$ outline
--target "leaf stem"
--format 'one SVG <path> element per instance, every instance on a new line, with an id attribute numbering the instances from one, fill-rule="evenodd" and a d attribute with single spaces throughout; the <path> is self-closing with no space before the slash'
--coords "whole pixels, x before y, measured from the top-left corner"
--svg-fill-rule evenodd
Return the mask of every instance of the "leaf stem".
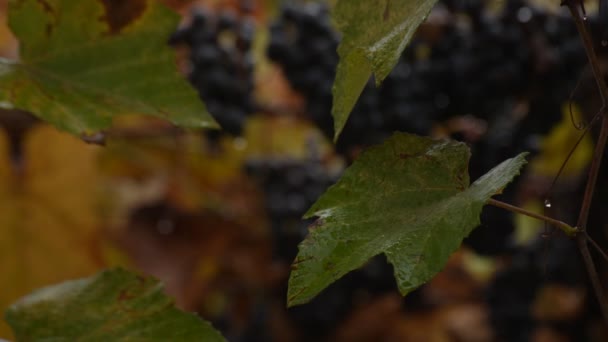
<path id="1" fill-rule="evenodd" d="M 579 231 L 576 227 L 573 227 L 566 223 L 543 215 L 532 212 L 522 208 L 500 201 L 491 198 L 486 203 L 510 211 L 528 216 L 548 223 L 558 228 L 564 232 L 568 236 L 572 237 L 576 236 Z"/>
<path id="2" fill-rule="evenodd" d="M 589 172 L 588 180 L 586 186 L 584 196 L 577 223 L 581 233 L 577 238 L 577 243 L 593 288 L 601 309 L 605 324 L 608 326 L 608 300 L 606 296 L 587 244 L 590 238 L 586 228 L 592 200 L 606 143 L 608 139 L 608 120 L 603 114 L 602 119 L 602 124 L 600 134 L 594 151 L 593 160 Z"/>
<path id="3" fill-rule="evenodd" d="M 605 116 L 602 116 L 601 121 L 601 127 L 600 134 L 596 143 L 591 166 L 589 171 L 588 178 L 577 224 L 580 230 L 586 230 L 587 223 L 593 196 L 595 190 L 600 167 L 606 144 L 608 140 L 608 120 L 606 120 Z"/>

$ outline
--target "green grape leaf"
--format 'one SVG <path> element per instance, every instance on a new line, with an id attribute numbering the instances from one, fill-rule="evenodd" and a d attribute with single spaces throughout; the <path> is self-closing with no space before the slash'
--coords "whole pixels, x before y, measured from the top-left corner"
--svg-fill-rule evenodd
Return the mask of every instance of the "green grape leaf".
<path id="1" fill-rule="evenodd" d="M 405 295 L 430 279 L 443 268 L 448 258 L 459 246 L 462 240 L 478 225 L 481 209 L 491 196 L 498 193 L 514 178 L 525 163 L 525 153 L 503 162 L 469 186 L 468 165 L 470 151 L 464 143 L 434 140 L 403 133 L 396 133 L 384 143 L 363 152 L 337 183 L 328 190 L 307 212 L 305 217 L 319 217 L 309 229 L 309 234 L 299 247 L 299 252 L 292 266 L 288 292 L 288 305 L 292 306 L 307 302 L 330 284 L 350 271 L 362 266 L 372 257 L 384 253 L 391 264 L 401 293 Z"/>
<path id="2" fill-rule="evenodd" d="M 20 43 L 20 61 L 0 60 L 0 106 L 7 108 L 17 108 L 29 111 L 59 128 L 74 134 L 91 134 L 111 125 L 113 117 L 128 114 L 148 115 L 168 120 L 177 125 L 188 128 L 218 127 L 216 123 L 207 111 L 194 90 L 178 72 L 174 52 L 167 44 L 168 37 L 178 24 L 179 16 L 155 1 L 148 1 L 143 13 L 117 34 L 112 34 L 106 19 L 104 7 L 101 0 L 11 0 L 9 10 L 9 24 Z"/>
<path id="3" fill-rule="evenodd" d="M 162 286 L 154 279 L 140 276 L 121 269 L 115 269 L 102 272 L 92 277 L 65 282 L 61 284 L 44 288 L 29 295 L 10 307 L 6 313 L 6 320 L 13 329 L 17 340 L 22 341 L 190 341 L 224 341 L 223 337 L 209 324 L 194 314 L 184 312 L 175 308 L 171 299 L 164 294 Z"/>
<path id="4" fill-rule="evenodd" d="M 339 0 L 332 12 L 333 18 L 343 37 L 338 49 L 340 59 L 333 88 L 333 104 L 332 113 L 334 120 L 335 139 L 337 140 L 357 100 L 373 73 L 377 86 L 383 81 L 397 63 L 403 51 L 411 39 L 418 26 L 425 20 L 437 0 L 382 0 L 378 1 L 360 0 Z"/>

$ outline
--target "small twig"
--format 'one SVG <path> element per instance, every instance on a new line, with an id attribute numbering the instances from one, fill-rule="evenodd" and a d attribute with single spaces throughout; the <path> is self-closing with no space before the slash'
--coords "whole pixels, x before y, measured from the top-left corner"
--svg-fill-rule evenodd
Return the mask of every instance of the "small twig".
<path id="1" fill-rule="evenodd" d="M 488 204 L 508 210 L 517 213 L 543 221 L 556 227 L 563 231 L 567 236 L 573 237 L 577 235 L 578 229 L 567 224 L 567 223 L 539 214 L 529 211 L 520 207 L 514 206 L 510 204 L 493 199 L 489 199 L 486 204 Z"/>
<path id="2" fill-rule="evenodd" d="M 608 255 L 588 234 L 585 234 L 588 241 L 595 249 L 604 259 L 607 263 L 608 261 Z"/>
<path id="3" fill-rule="evenodd" d="M 572 106 L 574 101 L 573 100 L 574 96 L 576 92 L 579 88 L 585 75 L 585 72 L 583 71 L 579 77 L 575 86 L 573 90 L 571 91 L 568 102 L 569 113 L 572 125 L 576 128 L 574 129 L 580 130 L 584 129 L 588 126 L 581 122 L 580 124 L 575 122 L 573 112 Z M 586 67 L 584 70 L 587 70 Z"/>
<path id="4" fill-rule="evenodd" d="M 561 165 L 556 175 L 553 179 L 548 191 L 545 197 L 548 199 L 550 198 L 558 180 L 576 150 L 585 137 L 588 132 L 595 123 L 601 116 L 599 111 L 592 119 L 584 128 L 584 130 L 573 146 L 570 150 L 564 161 Z"/>

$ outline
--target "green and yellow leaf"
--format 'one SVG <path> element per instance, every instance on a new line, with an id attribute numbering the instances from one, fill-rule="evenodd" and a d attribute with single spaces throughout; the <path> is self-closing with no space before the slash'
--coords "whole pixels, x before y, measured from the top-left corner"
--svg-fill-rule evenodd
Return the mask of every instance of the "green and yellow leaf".
<path id="1" fill-rule="evenodd" d="M 12 0 L 9 9 L 9 24 L 20 43 L 20 61 L 0 60 L 0 105 L 29 111 L 59 128 L 74 134 L 90 134 L 110 126 L 114 117 L 130 114 L 140 114 L 158 117 L 187 128 L 218 127 L 199 99 L 195 91 L 177 71 L 174 53 L 166 43 L 169 35 L 178 23 L 179 16 L 155 1 L 148 1 L 146 8 L 135 20 L 114 35 L 110 30 L 101 0 L 45 0 Z"/>
<path id="2" fill-rule="evenodd" d="M 65 280 L 84 276 L 100 269 L 104 261 L 98 259 L 97 250 L 100 240 L 97 188 L 98 175 L 96 158 L 100 148 L 88 145 L 68 134 L 59 132 L 51 127 L 40 125 L 28 131 L 22 142 L 22 155 L 19 161 L 11 160 L 9 142 L 4 134 L 0 135 L 0 271 L 0 312 L 4 311 L 8 305 L 36 288 Z M 0 319 L 0 336 L 5 336 L 9 332 Z"/>
<path id="3" fill-rule="evenodd" d="M 120 269 L 116 269 L 102 272 L 93 277 L 66 282 L 39 290 L 16 303 L 5 314 L 19 341 L 39 341 L 43 340 L 64 341 L 208 341 L 225 341 L 222 337 L 212 326 L 195 315 L 176 309 L 171 299 L 164 294 L 162 286 L 156 280 L 136 275 Z"/>

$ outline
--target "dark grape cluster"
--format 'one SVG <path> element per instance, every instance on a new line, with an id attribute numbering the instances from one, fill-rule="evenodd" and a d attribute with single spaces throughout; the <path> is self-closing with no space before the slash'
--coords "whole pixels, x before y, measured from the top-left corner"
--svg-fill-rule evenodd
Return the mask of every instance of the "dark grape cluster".
<path id="1" fill-rule="evenodd" d="M 330 114 L 332 103 L 332 87 L 338 62 L 337 47 L 340 39 L 331 24 L 327 5 L 321 3 L 310 2 L 299 4 L 286 3 L 281 9 L 279 18 L 271 24 L 270 31 L 271 37 L 267 52 L 270 59 L 281 65 L 287 78 L 294 89 L 305 95 L 307 99 L 307 113 L 310 117 L 328 137 L 333 137 L 333 121 Z M 337 145 L 337 149 L 342 152 L 346 152 L 349 147 L 360 142 L 375 143 L 380 141 L 378 134 L 383 126 L 382 117 L 379 113 L 379 92 L 373 83 L 369 82 L 352 113 L 349 121 Z"/>
<path id="2" fill-rule="evenodd" d="M 305 160 L 283 159 L 256 160 L 252 159 L 246 165 L 246 172 L 258 182 L 264 193 L 264 199 L 267 212 L 271 220 L 273 234 L 275 241 L 275 256 L 279 259 L 290 263 L 296 255 L 297 249 L 297 244 L 303 240 L 307 233 L 307 226 L 312 222 L 300 219 L 308 209 L 328 187 L 336 181 L 339 174 L 330 172 L 320 159 L 312 158 Z"/>
<path id="3" fill-rule="evenodd" d="M 208 110 L 218 122 L 224 131 L 234 135 L 240 134 L 246 116 L 253 112 L 252 92 L 254 84 L 253 75 L 254 61 L 252 47 L 255 31 L 255 23 L 253 18 L 247 15 L 241 16 L 231 10 L 224 10 L 216 14 L 200 9 L 193 13 L 190 25 L 180 29 L 170 39 L 171 44 L 186 44 L 190 49 L 190 56 L 191 70 L 189 76 L 190 81 L 198 91 Z"/>
<path id="4" fill-rule="evenodd" d="M 546 13 L 519 0 L 507 0 L 499 13 L 490 13 L 485 1 L 445 0 L 439 3 L 434 11 L 441 18 L 431 23 L 434 34 L 419 32 L 405 51 L 400 61 L 378 90 L 370 81 L 352 113 L 337 146 L 340 152 L 374 143 L 396 130 L 428 135 L 434 124 L 455 116 L 472 115 L 486 121 L 491 128 L 496 127 L 502 140 L 486 142 L 498 145 L 491 148 L 501 150 L 498 155 L 491 151 L 492 161 L 503 155 L 506 146 L 512 150 L 532 149 L 535 135 L 546 133 L 561 116 L 561 106 L 568 98 L 585 63 L 585 55 L 574 25 L 569 16 Z M 271 39 L 267 51 L 269 58 L 279 64 L 293 87 L 307 97 L 307 114 L 330 137 L 333 133 L 331 113 L 332 98 L 331 89 L 338 60 L 336 49 L 339 43 L 339 37 L 330 24 L 327 8 L 317 3 L 290 2 L 282 8 L 279 16 L 271 27 Z M 513 114 L 521 103 L 526 108 L 523 113 Z M 503 127 L 508 122 L 514 127 Z"/>

